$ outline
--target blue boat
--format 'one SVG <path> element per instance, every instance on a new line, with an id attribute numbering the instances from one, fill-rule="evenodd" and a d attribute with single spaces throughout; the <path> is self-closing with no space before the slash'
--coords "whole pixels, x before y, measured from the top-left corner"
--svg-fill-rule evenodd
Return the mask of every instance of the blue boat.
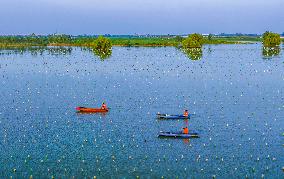
<path id="1" fill-rule="evenodd" d="M 162 114 L 157 114 L 157 118 L 160 119 L 189 119 L 190 118 L 190 114 L 189 116 L 180 115 L 176 115 Z"/>
<path id="2" fill-rule="evenodd" d="M 185 139 L 190 138 L 199 138 L 199 137 L 198 133 L 194 132 L 191 132 L 187 134 L 185 134 L 181 132 L 161 132 L 163 131 L 159 132 L 158 137 L 164 137 L 179 138 Z"/>

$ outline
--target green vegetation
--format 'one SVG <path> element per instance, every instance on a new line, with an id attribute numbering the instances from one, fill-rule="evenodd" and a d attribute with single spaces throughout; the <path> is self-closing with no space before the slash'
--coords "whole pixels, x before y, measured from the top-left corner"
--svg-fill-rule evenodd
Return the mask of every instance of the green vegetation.
<path id="1" fill-rule="evenodd" d="M 184 38 L 180 36 L 177 36 L 174 38 L 176 42 L 181 42 L 185 39 Z"/>
<path id="2" fill-rule="evenodd" d="M 270 32 L 266 31 L 263 35 L 262 37 L 263 41 L 263 46 L 266 47 L 276 47 L 280 45 L 281 41 L 280 34 Z"/>
<path id="3" fill-rule="evenodd" d="M 280 47 L 279 47 L 281 43 L 281 39 L 279 34 L 267 31 L 263 34 L 262 38 L 263 48 L 262 53 L 264 57 L 271 57 L 276 56 L 280 54 Z"/>
<path id="4" fill-rule="evenodd" d="M 184 49 L 193 48 L 202 48 L 202 46 L 204 42 L 203 36 L 200 34 L 194 33 L 196 34 L 193 34 L 189 35 L 186 39 L 182 41 L 182 46 Z"/>
<path id="5" fill-rule="evenodd" d="M 72 39 L 70 35 L 67 35 L 63 34 L 61 35 L 49 35 L 47 38 L 48 44 L 67 44 L 72 42 Z"/>
<path id="6" fill-rule="evenodd" d="M 74 36 L 62 34 L 53 34 L 45 36 L 33 34 L 25 36 L 0 36 L 0 48 L 5 49 L 14 48 L 18 53 L 22 53 L 28 51 L 32 54 L 41 54 L 47 51 L 42 49 L 48 48 L 47 52 L 54 54 L 69 54 L 72 46 L 81 47 L 92 51 L 102 59 L 104 59 L 110 56 L 112 52 L 112 46 L 139 47 L 162 47 L 166 46 L 179 47 L 183 47 L 182 50 L 191 60 L 199 60 L 202 56 L 202 44 L 242 44 L 253 43 L 262 41 L 264 47 L 262 53 L 264 57 L 272 57 L 280 54 L 280 44 L 284 39 L 280 39 L 280 35 L 272 32 L 265 32 L 262 37 L 255 35 L 246 35 L 242 34 L 232 35 L 228 35 L 224 34 L 218 35 L 209 34 L 208 36 L 199 34 L 192 34 L 185 38 L 181 36 L 168 35 L 160 36 L 114 36 L 106 35 L 106 37 L 100 36 Z M 63 47 L 61 48 L 55 48 L 57 47 Z"/>
<path id="7" fill-rule="evenodd" d="M 0 45 L 1 47 L 10 46 L 20 47 L 23 46 L 46 46 L 48 42 L 46 37 L 35 36 L 33 33 L 32 35 L 28 36 L 0 36 Z"/>
<path id="8" fill-rule="evenodd" d="M 211 41 L 213 38 L 213 34 L 209 34 L 208 37 L 208 41 Z"/>
<path id="9" fill-rule="evenodd" d="M 100 36 L 92 43 L 91 44 L 91 48 L 92 48 L 94 53 L 100 57 L 102 59 L 108 58 L 112 53 L 112 44 L 110 40 L 109 39 L 102 36 Z"/>
<path id="10" fill-rule="evenodd" d="M 64 46 L 66 43 L 68 47 L 72 45 L 70 44 L 74 44 L 74 41 L 70 35 L 54 35 L 56 34 L 45 36 L 38 36 L 34 34 L 27 36 L 0 36 L 0 45 L 1 47 L 10 46 L 19 47 L 38 46 Z"/>
<path id="11" fill-rule="evenodd" d="M 62 34 L 63 35 L 55 34 L 44 36 L 37 35 L 33 34 L 27 36 L 0 36 L 0 47 L 20 47 L 43 46 L 73 46 L 86 47 L 90 47 L 93 42 L 99 37 L 96 36 L 73 36 Z M 169 36 L 156 36 L 150 37 L 142 36 L 144 37 L 134 36 L 108 37 L 113 45 L 114 46 L 146 46 L 144 47 L 151 46 L 171 46 L 178 47 L 182 45 L 182 41 L 186 38 L 179 36 L 173 36 L 167 35 Z M 203 44 L 228 44 L 245 43 L 254 41 L 260 41 L 261 39 L 257 37 L 245 37 L 241 36 L 235 37 L 221 37 L 210 35 L 209 34 L 208 38 L 203 38 Z"/>
<path id="12" fill-rule="evenodd" d="M 174 38 L 160 37 L 134 37 L 136 38 L 130 37 L 132 38 L 110 38 L 111 41 L 114 46 L 146 46 L 144 47 L 150 46 L 148 47 L 155 46 L 178 46 L 180 42 L 180 38 L 183 38 L 181 37 Z"/>
<path id="13" fill-rule="evenodd" d="M 72 46 L 81 47 L 87 50 L 91 50 L 102 59 L 104 59 L 110 56 L 112 52 L 112 46 L 139 47 L 163 47 L 167 46 L 178 47 L 183 47 L 182 50 L 191 60 L 199 60 L 202 56 L 202 48 L 203 44 L 243 44 L 259 42 L 263 41 L 263 49 L 262 53 L 264 57 L 272 57 L 280 54 L 280 44 L 284 39 L 281 39 L 279 34 L 269 32 L 265 32 L 262 37 L 255 34 L 225 34 L 215 35 L 211 34 L 207 35 L 196 34 L 192 34 L 185 38 L 181 36 L 168 35 L 154 36 L 134 36 L 128 35 L 114 36 L 106 35 L 105 37 L 101 36 L 74 36 L 62 34 L 53 34 L 45 36 L 33 34 L 24 36 L 17 35 L 15 36 L 0 36 L 0 49 L 7 49 L 12 48 L 19 53 L 29 52 L 33 55 L 46 52 L 46 51 L 42 49 L 48 48 L 47 52 L 53 54 L 69 54 Z"/>
<path id="14" fill-rule="evenodd" d="M 201 59 L 202 55 L 202 47 L 204 43 L 204 39 L 202 35 L 200 34 L 195 33 L 190 35 L 185 39 L 182 42 L 182 51 L 192 60 L 197 60 Z"/>

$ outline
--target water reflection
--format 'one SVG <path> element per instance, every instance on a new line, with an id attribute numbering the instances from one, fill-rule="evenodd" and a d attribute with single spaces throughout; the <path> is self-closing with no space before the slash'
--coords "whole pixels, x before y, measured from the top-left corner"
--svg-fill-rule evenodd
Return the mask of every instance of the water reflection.
<path id="1" fill-rule="evenodd" d="M 43 46 L 34 46 L 32 47 L 1 47 L 0 50 L 0 55 L 20 55 L 29 54 L 33 56 L 44 55 L 58 56 L 65 55 L 71 55 L 73 49 L 72 47 L 52 46 L 47 46 L 49 47 Z M 96 50 L 86 47 L 80 47 L 81 51 L 89 52 L 94 54 L 94 55 L 99 57 L 102 60 L 104 60 L 110 57 L 112 53 L 112 51 L 111 50 L 106 52 L 104 52 Z"/>
<path id="2" fill-rule="evenodd" d="M 188 119 L 185 119 L 184 122 L 185 127 L 188 127 Z"/>
<path id="3" fill-rule="evenodd" d="M 280 47 L 271 47 L 273 48 L 269 47 L 263 47 L 262 52 L 263 57 L 266 58 L 271 58 L 275 56 L 278 56 L 280 53 Z"/>
<path id="4" fill-rule="evenodd" d="M 98 56 L 102 61 L 108 58 L 112 55 L 112 50 L 110 50 L 107 52 L 103 52 L 99 50 L 94 49 L 89 47 L 81 47 L 81 51 L 92 53 L 96 56 Z"/>
<path id="5" fill-rule="evenodd" d="M 102 60 L 104 60 L 110 57 L 112 53 L 112 50 L 111 49 L 107 50 L 103 50 L 95 49 L 94 47 L 93 52 L 96 56 L 97 56 Z"/>
<path id="6" fill-rule="evenodd" d="M 107 114 L 107 112 L 96 113 L 88 112 L 79 111 L 75 113 L 78 115 L 84 115 L 82 116 L 87 115 L 92 115 L 96 116 L 105 117 Z"/>
<path id="7" fill-rule="evenodd" d="M 0 50 L 0 55 L 18 55 L 31 54 L 32 56 L 43 55 L 45 54 L 54 56 L 65 55 L 71 55 L 72 51 L 72 47 L 53 47 L 53 46 L 48 47 L 42 46 L 43 47 L 37 46 L 33 46 L 35 47 L 1 47 Z"/>
<path id="8" fill-rule="evenodd" d="M 189 59 L 194 60 L 200 60 L 202 57 L 202 48 L 189 48 L 187 49 L 183 49 L 183 51 L 187 56 Z"/>
<path id="9" fill-rule="evenodd" d="M 183 139 L 183 143 L 186 144 L 190 144 L 190 139 Z"/>
<path id="10" fill-rule="evenodd" d="M 208 50 L 208 54 L 212 53 L 213 51 L 211 47 L 209 46 Z"/>

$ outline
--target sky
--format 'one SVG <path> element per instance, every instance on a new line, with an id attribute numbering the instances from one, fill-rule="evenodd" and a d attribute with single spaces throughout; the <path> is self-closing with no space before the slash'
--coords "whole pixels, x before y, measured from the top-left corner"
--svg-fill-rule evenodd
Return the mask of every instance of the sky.
<path id="1" fill-rule="evenodd" d="M 284 16 L 283 14 L 284 0 L 0 0 L 0 35 L 13 35 L 17 34 L 24 35 L 35 33 L 44 35 L 53 33 L 78 35 L 89 34 L 87 35 L 100 34 L 178 34 L 201 33 L 262 33 L 268 30 L 280 33 L 284 33 Z"/>

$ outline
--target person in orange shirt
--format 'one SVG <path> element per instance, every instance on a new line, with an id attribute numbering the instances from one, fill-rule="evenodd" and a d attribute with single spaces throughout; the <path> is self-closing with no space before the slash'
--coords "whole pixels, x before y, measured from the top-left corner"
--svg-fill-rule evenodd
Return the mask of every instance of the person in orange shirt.
<path id="1" fill-rule="evenodd" d="M 188 117 L 189 115 L 188 110 L 185 110 L 183 114 L 183 116 Z"/>
<path id="2" fill-rule="evenodd" d="M 186 128 L 183 128 L 183 134 L 188 134 L 189 132 L 188 127 L 184 127 Z"/>
<path id="3" fill-rule="evenodd" d="M 106 106 L 105 102 L 103 102 L 101 108 L 102 109 L 107 109 L 107 104 Z"/>

